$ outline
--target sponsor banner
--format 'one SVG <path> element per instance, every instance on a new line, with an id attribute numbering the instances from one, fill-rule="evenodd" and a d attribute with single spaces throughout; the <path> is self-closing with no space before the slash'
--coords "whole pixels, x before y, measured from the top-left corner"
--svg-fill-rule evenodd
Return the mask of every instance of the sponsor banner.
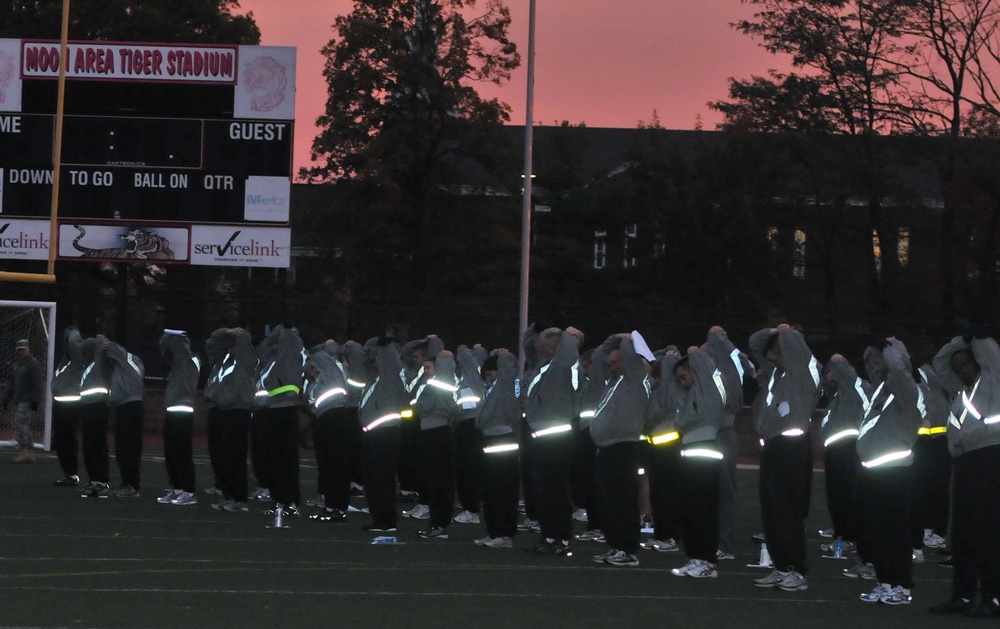
<path id="1" fill-rule="evenodd" d="M 289 204 L 291 185 L 290 178 L 286 177 L 262 176 L 251 176 L 247 177 L 245 186 L 244 207 L 244 220 L 283 223 L 287 223 L 289 219 Z"/>
<path id="2" fill-rule="evenodd" d="M 234 105 L 233 116 L 237 118 L 247 118 L 289 120 L 294 120 L 296 63 L 296 48 L 290 47 L 239 46 L 239 76 L 234 95 Z"/>
<path id="3" fill-rule="evenodd" d="M 193 225 L 191 231 L 191 264 L 213 266 L 248 266 L 257 267 L 288 268 L 290 264 L 291 230 L 283 227 L 257 227 L 239 226 Z"/>
<path id="4" fill-rule="evenodd" d="M 0 219 L 0 259 L 39 260 L 48 260 L 50 234 L 50 220 Z"/>
<path id="5" fill-rule="evenodd" d="M 70 80 L 99 80 L 157 82 L 175 82 L 232 85 L 236 84 L 239 46 L 217 46 L 213 45 L 126 43 L 88 41 L 68 42 L 66 78 Z M 35 41 L 21 40 L 19 67 L 20 79 L 55 79 L 59 77 L 60 53 L 60 41 Z"/>
<path id="6" fill-rule="evenodd" d="M 0 39 L 0 112 L 19 112 L 21 108 L 22 83 L 19 71 L 20 65 L 20 39 Z"/>
<path id="7" fill-rule="evenodd" d="M 188 227 L 178 227 L 113 225 L 69 224 L 59 225 L 59 244 L 58 255 L 60 259 L 84 259 L 98 261 L 105 260 L 159 263 L 188 261 L 190 237 Z"/>

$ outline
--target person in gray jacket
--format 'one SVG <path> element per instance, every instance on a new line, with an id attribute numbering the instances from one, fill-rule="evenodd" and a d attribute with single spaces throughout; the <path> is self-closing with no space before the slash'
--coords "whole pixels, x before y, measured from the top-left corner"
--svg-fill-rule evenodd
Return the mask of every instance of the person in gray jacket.
<path id="1" fill-rule="evenodd" d="M 821 429 L 824 445 L 824 473 L 828 508 L 833 526 L 833 536 L 843 542 L 844 552 L 851 552 L 856 546 L 861 525 L 859 509 L 855 497 L 855 486 L 861 467 L 857 454 L 856 443 L 862 419 L 869 404 L 868 400 L 869 392 L 867 383 L 860 378 L 852 365 L 840 354 L 833 354 L 824 372 L 825 395 L 828 401 L 825 414 L 821 422 Z M 824 545 L 820 550 L 829 551 L 834 549 L 834 545 Z"/>
<path id="2" fill-rule="evenodd" d="M 310 411 L 313 415 L 312 428 L 318 475 L 318 489 L 323 498 L 322 511 L 309 518 L 323 522 L 336 522 L 345 520 L 349 504 L 353 459 L 359 454 L 360 442 L 351 424 L 347 409 L 347 396 L 348 388 L 345 370 L 338 358 L 338 345 L 331 339 L 311 349 L 305 368 L 308 381 L 305 392 Z"/>
<path id="3" fill-rule="evenodd" d="M 575 537 L 581 541 L 606 541 L 600 520 L 600 511 L 596 498 L 596 463 L 597 447 L 594 442 L 590 429 L 598 405 L 602 399 L 610 376 L 605 353 L 601 346 L 581 354 L 579 371 L 581 384 L 578 393 L 578 410 L 574 435 L 575 440 L 572 467 L 573 499 L 575 506 L 586 510 L 586 530 Z"/>
<path id="4" fill-rule="evenodd" d="M 856 449 L 861 465 L 860 486 L 862 524 L 859 553 L 864 561 L 869 559 L 874 565 L 879 585 L 870 592 L 859 595 L 862 601 L 896 605 L 910 604 L 910 590 L 913 584 L 912 571 L 910 515 L 913 480 L 912 473 L 913 451 L 922 418 L 917 406 L 920 395 L 912 376 L 912 368 L 906 347 L 898 339 L 878 337 L 865 351 L 864 360 L 870 383 L 874 388 L 869 398 L 856 441 Z"/>
<path id="5" fill-rule="evenodd" d="M 809 507 L 812 473 L 812 449 L 808 433 L 820 381 L 820 366 L 807 345 L 802 334 L 787 324 L 781 324 L 776 328 L 767 328 L 754 333 L 749 340 L 749 346 L 760 367 L 759 378 L 764 384 L 755 403 L 755 427 L 763 443 L 760 456 L 760 500 L 766 543 L 776 569 L 771 574 L 753 581 L 757 587 L 776 588 L 785 591 L 800 591 L 808 588 L 805 537 L 805 520 Z"/>
<path id="6" fill-rule="evenodd" d="M 108 405 L 112 367 L 106 357 L 101 336 L 84 340 L 81 345 L 81 352 L 84 368 L 81 374 L 81 387 L 80 415 L 83 458 L 89 481 L 83 488 L 83 496 L 105 498 L 110 495 L 108 445 L 107 440 L 110 410 Z"/>
<path id="7" fill-rule="evenodd" d="M 632 333 L 622 333 L 607 339 L 602 345 L 610 377 L 590 425 L 590 432 L 597 449 L 595 462 L 596 480 L 595 486 L 603 532 L 609 548 L 607 552 L 594 557 L 594 562 L 617 566 L 637 566 L 641 524 L 639 508 L 639 445 L 649 397 L 648 364 L 645 358 L 636 352 Z"/>
<path id="8" fill-rule="evenodd" d="M 530 446 L 531 468 L 541 531 L 539 541 L 529 552 L 546 555 L 571 555 L 569 540 L 572 535 L 572 518 L 573 508 L 570 483 L 570 475 L 573 446 L 572 422 L 576 409 L 576 387 L 574 383 L 574 367 L 577 361 L 583 334 L 575 328 L 569 327 L 564 331 L 557 328 L 548 328 L 540 334 L 540 361 L 537 370 L 521 391 L 531 442 Z"/>
<path id="9" fill-rule="evenodd" d="M 215 424 L 217 442 L 216 447 L 216 483 L 224 498 L 211 506 L 215 509 L 233 512 L 247 511 L 248 493 L 247 460 L 251 414 L 255 396 L 254 379 L 258 362 L 249 331 L 243 328 L 219 328 L 212 333 L 206 343 L 206 350 L 213 363 L 205 387 L 204 397 L 210 405 L 209 413 Z"/>
<path id="10" fill-rule="evenodd" d="M 286 325 L 277 325 L 266 339 L 272 352 L 261 368 L 257 391 L 266 391 L 267 406 L 260 409 L 266 471 L 274 506 L 268 513 L 275 513 L 279 508 L 287 515 L 297 515 L 300 501 L 299 466 L 299 429 L 298 408 L 303 382 L 304 353 L 302 340 L 297 329 Z"/>
<path id="11" fill-rule="evenodd" d="M 683 523 L 682 519 L 683 503 L 677 481 L 681 475 L 680 461 L 681 437 L 677 422 L 677 412 L 683 392 L 673 373 L 675 366 L 682 358 L 676 346 L 669 345 L 652 369 L 653 384 L 645 414 L 644 432 L 647 436 L 645 447 L 645 468 L 649 477 L 651 502 L 654 530 L 652 539 L 641 544 L 642 548 L 659 552 L 675 552 L 679 550 L 678 540 L 682 539 Z"/>
<path id="12" fill-rule="evenodd" d="M 427 499 L 430 512 L 429 527 L 417 532 L 422 537 L 428 539 L 448 539 L 447 526 L 451 522 L 455 495 L 454 452 L 454 437 L 453 430 L 460 417 L 460 408 L 456 402 L 458 388 L 456 384 L 454 355 L 449 351 L 441 351 L 433 361 L 425 361 L 424 370 L 428 378 L 418 394 L 413 408 L 420 421 L 420 441 L 429 488 Z"/>
<path id="13" fill-rule="evenodd" d="M 521 414 L 514 383 L 517 375 L 517 357 L 505 349 L 500 349 L 486 360 L 482 368 L 485 390 L 475 426 L 484 434 L 484 481 L 483 506 L 487 536 L 476 540 L 477 545 L 493 548 L 511 548 L 517 529 L 517 514 L 520 480 L 519 447 L 516 432 L 520 426 Z"/>
<path id="14" fill-rule="evenodd" d="M 192 448 L 195 399 L 200 369 L 200 361 L 192 352 L 189 339 L 183 332 L 166 329 L 159 342 L 161 353 L 169 368 L 164 396 L 165 413 L 163 426 L 164 460 L 171 488 L 157 499 L 157 503 L 183 506 L 197 504 L 195 493 L 195 473 Z"/>
<path id="15" fill-rule="evenodd" d="M 685 565 L 670 571 L 676 576 L 688 576 L 696 578 L 713 578 L 717 576 L 716 567 L 719 525 L 718 507 L 719 495 L 719 477 L 725 455 L 716 442 L 718 431 L 724 422 L 727 392 L 721 373 L 707 351 L 695 349 L 673 367 L 673 373 L 684 393 L 678 410 L 676 426 L 681 433 L 681 476 L 679 480 L 683 503 L 684 548 L 689 560 Z"/>
<path id="16" fill-rule="evenodd" d="M 141 359 L 127 350 L 122 346 L 100 336 L 103 340 L 104 349 L 108 360 L 114 365 L 111 376 L 109 400 L 114 409 L 115 417 L 115 459 L 119 470 L 121 481 L 119 488 L 110 493 L 116 497 L 141 497 L 140 471 L 143 442 L 144 406 L 143 402 L 145 369 Z"/>
<path id="17" fill-rule="evenodd" d="M 62 477 L 53 482 L 58 486 L 79 486 L 78 471 L 79 467 L 78 456 L 79 445 L 77 435 L 80 422 L 79 409 L 81 403 L 80 388 L 82 372 L 84 368 L 81 351 L 82 337 L 76 326 L 68 326 L 63 335 L 62 358 L 54 371 L 51 389 L 53 399 L 52 414 L 53 427 L 52 446 L 55 450 L 63 473 Z"/>
<path id="18" fill-rule="evenodd" d="M 976 617 L 1000 617 L 1000 543 L 996 534 L 1000 527 L 1000 439 L 1000 348 L 984 329 L 975 333 L 956 337 L 939 350 L 933 361 L 934 368 L 947 388 L 957 394 L 951 408 L 947 433 L 948 445 L 953 461 L 953 481 L 951 546 L 953 561 L 952 597 L 930 609 L 932 613 L 961 613 Z M 977 588 L 981 597 L 980 604 L 975 603 Z"/>
<path id="19" fill-rule="evenodd" d="M 403 368 L 398 351 L 391 337 L 381 337 L 373 342 L 368 360 L 368 379 L 359 404 L 359 419 L 362 430 L 362 465 L 365 495 L 372 521 L 362 529 L 375 532 L 396 532 L 397 517 L 396 506 L 397 495 L 396 476 L 400 446 L 401 411 L 406 407 L 408 400 L 404 386 L 399 374 Z"/>
<path id="20" fill-rule="evenodd" d="M 735 416 L 744 406 L 744 383 L 756 377 L 755 369 L 746 354 L 737 349 L 721 326 L 713 326 L 708 333 L 706 348 L 721 374 L 726 391 L 726 404 L 723 420 L 716 437 L 716 444 L 724 456 L 719 477 L 719 498 L 718 502 L 719 524 L 719 548 L 716 554 L 719 559 L 734 559 L 738 510 L 737 499 L 737 437 L 735 429 Z"/>
<path id="21" fill-rule="evenodd" d="M 919 405 L 923 412 L 923 419 L 914 453 L 914 486 L 912 523 L 913 535 L 912 542 L 915 560 L 923 557 L 923 545 L 932 550 L 944 548 L 948 528 L 952 463 L 946 436 L 952 396 L 943 384 L 931 364 L 924 364 L 915 370 L 914 376 L 923 398 L 923 403 Z"/>
<path id="22" fill-rule="evenodd" d="M 458 499 L 463 511 L 454 518 L 455 523 L 479 524 L 483 489 L 483 436 L 476 426 L 476 418 L 480 410 L 480 405 L 483 393 L 483 380 L 480 371 L 481 362 L 486 358 L 486 352 L 479 344 L 471 348 L 461 344 L 455 353 L 457 384 L 458 389 L 456 401 L 459 407 L 460 419 L 454 431 L 455 447 L 455 480 Z"/>

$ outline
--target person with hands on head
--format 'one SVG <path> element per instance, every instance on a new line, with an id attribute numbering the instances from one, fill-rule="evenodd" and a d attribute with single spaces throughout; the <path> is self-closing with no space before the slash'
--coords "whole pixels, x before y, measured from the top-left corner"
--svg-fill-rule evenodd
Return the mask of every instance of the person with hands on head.
<path id="1" fill-rule="evenodd" d="M 82 496 L 87 497 L 107 498 L 110 494 L 109 481 L 108 431 L 110 411 L 109 407 L 110 383 L 112 367 L 106 356 L 104 346 L 104 337 L 100 335 L 84 340 L 81 345 L 81 354 L 84 368 L 81 374 L 80 393 L 81 397 L 79 410 L 80 414 L 83 458 L 89 481 L 83 488 Z"/>
<path id="2" fill-rule="evenodd" d="M 759 330 L 750 337 L 749 346 L 759 366 L 759 380 L 764 383 L 755 402 L 755 427 L 761 439 L 760 470 L 760 500 L 765 539 L 776 570 L 753 582 L 757 586 L 792 592 L 806 590 L 808 569 L 805 540 L 805 519 L 809 508 L 812 474 L 812 453 L 809 428 L 819 389 L 820 366 L 806 343 L 803 335 L 785 322 L 776 327 Z"/>
<path id="3" fill-rule="evenodd" d="M 683 504 L 677 480 L 681 475 L 680 461 L 681 434 L 677 424 L 677 411 L 684 393 L 673 374 L 674 367 L 682 358 L 676 346 L 668 345 L 652 370 L 653 384 L 645 414 L 644 432 L 647 436 L 645 468 L 649 477 L 650 487 L 650 497 L 654 527 L 653 538 L 641 544 L 642 548 L 659 552 L 675 552 L 679 550 L 678 540 L 682 539 L 683 524 L 682 520 Z"/>
<path id="4" fill-rule="evenodd" d="M 939 614 L 960 613 L 973 617 L 1000 617 L 1000 541 L 997 536 L 1000 525 L 1000 427 L 1000 347 L 984 328 L 956 337 L 942 347 L 933 360 L 933 366 L 944 385 L 956 394 L 949 418 L 947 437 L 953 463 L 952 531 L 951 544 L 953 568 L 952 595 L 945 601 L 930 608 L 930 612 Z M 976 603 L 977 589 L 981 601 Z"/>
<path id="5" fill-rule="evenodd" d="M 648 359 L 636 351 L 638 332 L 614 335 L 601 344 L 610 377 L 590 425 L 590 432 L 597 449 L 595 464 L 596 477 L 595 496 L 605 537 L 609 548 L 607 552 L 594 557 L 595 562 L 615 566 L 639 566 L 637 555 L 640 538 L 639 482 L 638 478 L 640 443 L 645 413 L 649 398 Z"/>
<path id="6" fill-rule="evenodd" d="M 717 433 L 724 421 L 727 392 L 722 376 L 708 352 L 693 347 L 686 356 L 674 365 L 673 373 L 683 393 L 677 416 L 677 427 L 682 433 L 681 456 L 679 484 L 682 492 L 683 512 L 684 547 L 689 560 L 685 565 L 670 571 L 676 576 L 688 576 L 698 578 L 717 578 L 716 562 L 717 558 L 719 523 L 718 509 L 719 481 L 724 455 L 716 442 Z"/>
<path id="7" fill-rule="evenodd" d="M 873 563 L 879 585 L 870 592 L 861 594 L 859 600 L 894 605 L 908 605 L 912 600 L 910 591 L 913 584 L 910 515 L 913 480 L 912 474 L 913 452 L 922 418 L 918 406 L 920 394 L 913 377 L 908 351 L 902 342 L 893 337 L 876 337 L 864 353 L 864 361 L 870 384 L 874 389 L 869 397 L 856 441 L 856 450 L 861 463 L 859 496 L 862 521 L 858 552 L 862 559 Z"/>
<path id="8" fill-rule="evenodd" d="M 111 495 L 117 498 L 136 498 L 141 496 L 140 471 L 143 440 L 144 406 L 143 402 L 145 370 L 144 364 L 139 357 L 126 350 L 124 347 L 105 338 L 103 342 L 103 348 L 108 359 L 113 366 L 110 381 L 109 401 L 114 409 L 115 417 L 115 458 L 119 471 L 121 480 L 120 487 L 112 491 Z"/>

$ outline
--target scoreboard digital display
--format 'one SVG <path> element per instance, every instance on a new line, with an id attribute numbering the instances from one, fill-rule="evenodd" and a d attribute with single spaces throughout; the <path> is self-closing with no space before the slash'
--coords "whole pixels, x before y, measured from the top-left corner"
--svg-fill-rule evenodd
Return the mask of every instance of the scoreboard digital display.
<path id="1" fill-rule="evenodd" d="M 293 122 L 289 121 L 223 120 L 66 116 L 64 120 L 59 216 L 66 219 L 200 223 L 287 223 L 287 208 L 274 207 L 287 202 L 287 192 L 273 189 L 279 179 L 291 179 Z M 11 113 L 0 117 L 0 171 L 2 178 L 0 215 L 14 217 L 47 217 L 50 211 L 53 174 L 54 116 Z"/>

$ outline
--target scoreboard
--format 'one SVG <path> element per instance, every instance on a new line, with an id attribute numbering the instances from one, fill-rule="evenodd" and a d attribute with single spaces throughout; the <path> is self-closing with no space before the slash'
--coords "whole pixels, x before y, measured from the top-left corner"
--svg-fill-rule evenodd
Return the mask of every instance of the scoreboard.
<path id="1" fill-rule="evenodd" d="M 63 60 L 58 42 L 0 38 L 0 259 L 46 259 L 49 247 L 56 247 L 58 259 L 130 260 L 197 265 L 287 267 L 290 262 L 290 214 L 295 94 L 295 48 L 283 47 L 197 44 L 171 44 L 70 41 Z M 65 106 L 62 121 L 56 243 L 48 243 L 55 178 L 56 134 L 56 81 L 62 68 L 66 74 Z"/>
<path id="2" fill-rule="evenodd" d="M 289 121 L 229 120 L 64 116 L 59 218 L 160 223 L 254 223 L 287 224 L 292 158 L 293 122 Z M 50 212 L 53 177 L 54 116 L 0 113 L 0 216 L 45 218 Z"/>

